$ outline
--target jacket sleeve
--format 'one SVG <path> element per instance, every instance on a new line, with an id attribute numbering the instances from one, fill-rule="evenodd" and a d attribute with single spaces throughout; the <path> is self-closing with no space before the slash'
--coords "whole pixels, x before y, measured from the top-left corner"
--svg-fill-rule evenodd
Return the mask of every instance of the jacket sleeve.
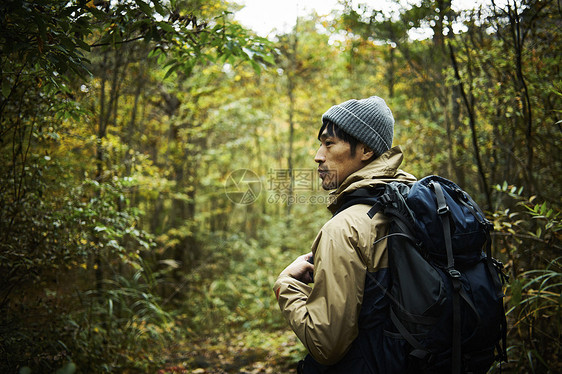
<path id="1" fill-rule="evenodd" d="M 353 222 L 348 222 L 352 217 L 347 214 L 339 214 L 327 223 L 319 233 L 312 247 L 314 255 L 314 288 L 287 276 L 282 276 L 277 279 L 274 288 L 281 311 L 293 330 L 314 358 L 320 363 L 326 365 L 334 364 L 342 358 L 358 334 L 357 322 L 363 295 L 366 272 L 366 267 L 360 256 L 361 248 L 372 244 L 370 230 L 363 233 L 358 232 Z"/>

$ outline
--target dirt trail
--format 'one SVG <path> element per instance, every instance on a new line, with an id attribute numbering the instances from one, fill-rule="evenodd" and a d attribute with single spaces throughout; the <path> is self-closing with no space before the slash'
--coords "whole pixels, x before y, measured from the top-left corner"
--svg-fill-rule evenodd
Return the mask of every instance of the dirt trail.
<path id="1" fill-rule="evenodd" d="M 157 374 L 232 374 L 236 373 L 253 374 L 263 373 L 268 374 L 296 374 L 296 361 L 304 355 L 302 345 L 291 335 L 284 332 L 265 333 L 257 339 L 255 332 L 250 336 L 245 333 L 228 337 L 208 337 L 185 343 L 171 348 L 165 367 L 159 370 Z"/>

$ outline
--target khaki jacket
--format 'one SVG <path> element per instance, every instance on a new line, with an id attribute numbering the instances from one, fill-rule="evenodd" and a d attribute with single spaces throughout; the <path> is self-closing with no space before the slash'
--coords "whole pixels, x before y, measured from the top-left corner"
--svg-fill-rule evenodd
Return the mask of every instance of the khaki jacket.
<path id="1" fill-rule="evenodd" d="M 312 356 L 319 364 L 332 365 L 338 362 L 346 353 L 358 335 L 359 323 L 359 313 L 362 305 L 366 276 L 366 272 L 375 272 L 388 266 L 386 239 L 373 244 L 388 233 L 388 225 L 385 216 L 379 213 L 372 219 L 366 214 L 371 207 L 363 204 L 353 205 L 334 216 L 321 229 L 313 243 L 312 250 L 314 257 L 314 283 L 312 287 L 286 275 L 281 275 L 276 281 L 274 287 L 280 308 L 286 320 Z M 414 182 L 415 177 L 399 169 L 403 155 L 400 147 L 394 147 L 361 169 L 349 176 L 338 189 L 331 193 L 335 198 L 328 208 L 332 213 L 336 212 L 342 200 L 337 198 L 363 187 L 379 185 L 393 181 Z"/>

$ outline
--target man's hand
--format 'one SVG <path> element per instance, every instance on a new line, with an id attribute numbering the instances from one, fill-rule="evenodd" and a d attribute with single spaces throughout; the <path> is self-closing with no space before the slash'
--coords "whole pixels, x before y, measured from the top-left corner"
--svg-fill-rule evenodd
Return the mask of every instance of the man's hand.
<path id="1" fill-rule="evenodd" d="M 287 275 L 296 279 L 304 283 L 312 283 L 313 279 L 312 274 L 313 274 L 314 266 L 312 263 L 308 262 L 311 257 L 312 259 L 312 251 L 310 253 L 300 256 L 282 271 L 280 275 Z"/>

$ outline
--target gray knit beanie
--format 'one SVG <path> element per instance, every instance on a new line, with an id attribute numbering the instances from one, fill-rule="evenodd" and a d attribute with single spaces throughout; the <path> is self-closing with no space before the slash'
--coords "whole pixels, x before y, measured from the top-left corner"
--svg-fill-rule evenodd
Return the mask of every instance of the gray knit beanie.
<path id="1" fill-rule="evenodd" d="M 353 99 L 332 107 L 321 117 L 324 124 L 329 120 L 341 129 L 355 138 L 367 146 L 374 151 L 377 157 L 390 149 L 392 145 L 394 125 L 394 119 L 391 111 L 382 98 L 375 96 L 365 99 L 357 100 Z"/>

